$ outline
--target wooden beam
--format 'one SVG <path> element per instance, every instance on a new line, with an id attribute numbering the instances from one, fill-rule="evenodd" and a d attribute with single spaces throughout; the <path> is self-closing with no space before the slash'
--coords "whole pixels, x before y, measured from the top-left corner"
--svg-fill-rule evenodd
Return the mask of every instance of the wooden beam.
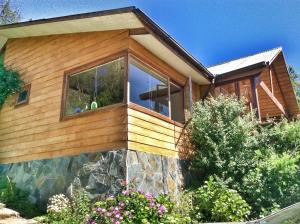
<path id="1" fill-rule="evenodd" d="M 258 82 L 261 87 L 265 92 L 271 99 L 273 102 L 280 110 L 285 116 L 287 116 L 286 112 L 283 106 L 282 105 L 277 99 L 271 91 L 263 81 L 262 81 L 259 77 Z"/>
<path id="2" fill-rule="evenodd" d="M 150 32 L 145 28 L 137 28 L 133 29 L 130 29 L 129 31 L 129 35 L 141 35 L 150 34 Z"/>
<path id="3" fill-rule="evenodd" d="M 270 81 L 271 91 L 273 95 L 274 93 L 273 78 L 273 74 L 272 71 L 271 66 L 269 66 L 269 75 Z"/>
<path id="4" fill-rule="evenodd" d="M 261 116 L 259 103 L 258 98 L 257 82 L 257 78 L 259 77 L 255 76 L 257 77 L 253 77 L 250 79 L 251 87 L 252 104 L 254 109 L 256 109 L 256 114 L 260 122 L 261 120 Z"/>
<path id="5" fill-rule="evenodd" d="M 239 101 L 240 99 L 240 87 L 239 82 L 236 82 L 234 83 L 235 87 L 235 93 Z"/>
<path id="6" fill-rule="evenodd" d="M 190 103 L 189 107 L 191 108 L 189 108 L 190 110 L 191 115 L 193 111 L 193 106 L 192 91 L 192 79 L 190 74 L 189 79 L 189 105 Z"/>
<path id="7" fill-rule="evenodd" d="M 234 75 L 236 76 L 230 76 L 229 74 L 229 77 L 222 77 L 222 75 L 218 75 L 219 78 L 216 78 L 216 81 L 215 86 L 219 86 L 235 82 L 244 80 L 251 79 L 251 78 L 256 76 L 259 75 L 262 70 L 263 69 L 255 69 L 255 70 L 248 72 L 240 74 Z"/>

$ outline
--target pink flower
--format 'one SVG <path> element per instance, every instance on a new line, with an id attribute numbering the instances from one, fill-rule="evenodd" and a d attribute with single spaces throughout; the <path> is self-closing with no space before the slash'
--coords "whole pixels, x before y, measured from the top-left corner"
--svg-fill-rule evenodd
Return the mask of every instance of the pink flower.
<path id="1" fill-rule="evenodd" d="M 125 206 L 125 204 L 122 200 L 122 202 L 119 202 L 119 206 L 122 208 L 126 207 Z"/>

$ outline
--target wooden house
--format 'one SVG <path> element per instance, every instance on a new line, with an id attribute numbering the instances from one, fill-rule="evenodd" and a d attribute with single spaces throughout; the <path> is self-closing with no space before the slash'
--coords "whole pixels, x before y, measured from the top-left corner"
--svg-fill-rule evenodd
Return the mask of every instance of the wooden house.
<path id="1" fill-rule="evenodd" d="M 248 106 L 249 110 L 255 109 L 258 117 L 260 120 L 264 121 L 269 118 L 279 117 L 284 116 L 289 119 L 296 118 L 299 113 L 299 109 L 293 88 L 289 76 L 283 53 L 282 48 L 276 48 L 271 50 L 227 62 L 210 67 L 209 69 L 216 77 L 213 91 L 213 95 L 224 94 L 233 94 L 239 98 L 244 98 Z"/>
<path id="2" fill-rule="evenodd" d="M 4 63 L 6 67 L 18 71 L 25 83 L 24 90 L 7 100 L 0 112 L 0 172 L 11 177 L 18 187 L 29 190 L 37 201 L 44 201 L 53 194 L 65 191 L 74 185 L 84 187 L 93 195 L 116 192 L 120 187 L 120 180 L 135 181 L 138 188 L 152 192 L 177 193 L 182 183 L 181 161 L 179 157 L 188 148 L 181 142 L 185 138 L 184 125 L 190 116 L 193 103 L 205 98 L 209 91 L 231 93 L 236 93 L 238 97 L 245 96 L 249 101 L 250 108 L 258 108 L 258 117 L 285 115 L 295 117 L 299 111 L 285 65 L 282 50 L 278 49 L 253 56 L 213 67 L 208 70 L 139 9 L 132 7 L 25 22 L 0 26 L 0 46 L 4 55 Z"/>

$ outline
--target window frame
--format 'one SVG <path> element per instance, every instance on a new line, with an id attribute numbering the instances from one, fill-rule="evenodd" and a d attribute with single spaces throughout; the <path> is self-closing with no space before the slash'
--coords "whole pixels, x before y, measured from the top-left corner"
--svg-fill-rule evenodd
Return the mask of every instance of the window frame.
<path id="1" fill-rule="evenodd" d="M 128 88 L 128 107 L 139 111 L 158 118 L 168 122 L 176 124 L 182 127 L 183 123 L 176 121 L 172 120 L 171 117 L 171 110 L 172 104 L 171 106 L 170 87 L 170 83 L 172 83 L 182 88 L 183 92 L 183 107 L 182 109 L 184 114 L 185 96 L 185 94 L 184 87 L 167 75 L 162 71 L 151 63 L 151 64 L 146 61 L 143 59 L 138 55 L 131 51 L 130 51 L 128 55 L 128 63 L 127 67 L 129 68 L 129 64 L 131 58 L 143 66 L 150 70 L 157 75 L 167 80 L 168 90 L 169 117 L 153 110 L 147 108 L 135 103 L 130 101 L 130 86 L 129 79 L 127 76 Z M 128 77 L 129 75 L 129 70 L 128 68 L 127 75 Z"/>
<path id="2" fill-rule="evenodd" d="M 172 117 L 171 111 L 172 113 L 171 106 L 172 108 L 171 99 L 171 92 L 170 92 L 171 90 L 170 85 L 171 87 L 171 83 L 176 86 L 180 88 L 182 90 L 182 94 L 183 100 L 182 98 L 183 112 L 182 110 L 184 119 L 185 120 L 185 100 L 186 102 L 185 97 L 185 90 L 184 86 L 183 86 L 179 84 L 175 81 L 171 79 L 170 78 L 169 91 L 170 101 L 169 99 L 170 107 L 170 116 L 171 120 L 172 120 L 171 116 Z M 173 120 L 173 121 L 178 123 L 183 124 L 183 123 L 176 121 Z M 183 122 L 185 123 L 185 121 Z"/>
<path id="3" fill-rule="evenodd" d="M 19 107 L 20 106 L 29 104 L 29 101 L 31 89 L 31 83 L 27 84 L 23 86 L 21 91 L 20 91 L 16 94 L 15 103 L 15 107 Z M 26 100 L 25 100 L 18 102 L 19 94 L 24 91 L 27 91 L 27 95 Z"/>
<path id="4" fill-rule="evenodd" d="M 70 119 L 84 116 L 98 112 L 114 108 L 114 107 L 118 107 L 126 105 L 127 87 L 125 84 L 128 76 L 127 74 L 128 72 L 128 58 L 127 60 L 128 55 L 126 51 L 123 51 L 106 57 L 95 60 L 91 62 L 74 68 L 66 71 L 64 72 L 63 89 L 61 104 L 60 122 L 61 121 L 68 120 Z M 123 98 L 122 102 L 109 105 L 97 108 L 98 109 L 90 110 L 86 111 L 69 115 L 66 115 L 66 108 L 68 92 L 69 82 L 69 77 L 94 68 L 105 64 L 121 58 L 123 58 L 124 61 L 124 65 Z"/>
<path id="5" fill-rule="evenodd" d="M 61 102 L 60 121 L 62 121 L 89 115 L 102 111 L 109 110 L 113 108 L 125 106 L 129 108 L 133 109 L 160 119 L 165 121 L 169 123 L 175 124 L 183 127 L 184 124 L 180 122 L 171 119 L 171 107 L 170 84 L 172 83 L 182 88 L 183 92 L 183 107 L 182 109 L 185 117 L 185 86 L 180 84 L 169 76 L 166 72 L 162 70 L 149 60 L 145 59 L 136 53 L 129 49 L 101 58 L 97 59 L 93 61 L 65 71 L 63 78 L 63 84 Z M 122 102 L 102 107 L 96 109 L 70 115 L 66 115 L 65 112 L 68 94 L 69 78 L 71 76 L 110 62 L 118 59 L 124 57 L 124 77 L 123 100 Z M 155 74 L 167 80 L 168 90 L 168 97 L 169 115 L 167 116 L 160 113 L 137 104 L 130 101 L 130 93 L 129 72 L 129 68 L 130 58 L 131 58 L 143 66 L 150 70 Z"/>

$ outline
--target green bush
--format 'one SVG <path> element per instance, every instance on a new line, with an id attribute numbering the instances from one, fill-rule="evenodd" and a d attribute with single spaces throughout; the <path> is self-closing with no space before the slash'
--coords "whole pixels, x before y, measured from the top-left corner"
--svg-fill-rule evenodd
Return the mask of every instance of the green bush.
<path id="1" fill-rule="evenodd" d="M 13 70 L 5 68 L 4 65 L 3 59 L 3 55 L 0 55 L 0 109 L 1 109 L 7 97 L 21 90 L 21 88 L 23 84 L 23 82 L 20 78 L 19 73 Z"/>
<path id="2" fill-rule="evenodd" d="M 294 122 L 289 122 L 285 119 L 273 125 L 274 126 L 264 128 L 264 140 L 263 138 L 264 144 L 267 144 L 276 150 L 277 153 L 289 152 L 292 153 L 296 152 L 300 152 L 300 120 L 298 120 Z"/>
<path id="3" fill-rule="evenodd" d="M 245 114 L 245 107 L 243 103 L 232 97 L 226 97 L 221 95 L 217 98 L 211 98 L 203 102 L 199 102 L 195 104 L 194 111 L 190 127 L 191 131 L 191 139 L 196 148 L 195 154 L 191 163 L 191 168 L 195 171 L 199 172 L 198 179 L 201 185 L 207 180 L 210 175 L 227 181 L 230 187 L 234 187 L 237 183 L 240 185 L 243 176 L 250 170 L 256 167 L 258 162 L 260 153 L 257 152 L 258 143 L 257 138 L 258 133 L 256 129 L 257 123 L 250 114 Z"/>
<path id="4" fill-rule="evenodd" d="M 253 206 L 253 213 L 257 216 L 263 216 L 275 211 L 280 208 L 283 208 L 292 204 L 300 201 L 300 170 L 298 165 L 300 161 L 300 155 L 291 155 L 286 153 L 280 154 L 273 153 L 270 157 L 261 162 L 257 167 L 249 172 L 249 174 L 244 177 L 243 193 L 248 202 Z"/>
<path id="5" fill-rule="evenodd" d="M 10 208 L 19 212 L 21 216 L 28 218 L 31 218 L 42 214 L 42 212 L 38 207 L 36 204 L 32 203 L 28 200 L 29 193 L 16 187 L 14 183 L 13 184 L 8 176 L 2 176 L 4 175 L 0 176 L 0 202 L 5 204 L 7 206 L 6 207 Z"/>
<path id="6" fill-rule="evenodd" d="M 204 222 L 209 221 L 215 222 L 238 221 L 245 221 L 250 213 L 250 207 L 235 190 L 229 189 L 223 184 L 215 181 L 210 177 L 208 181 L 206 181 L 204 186 L 201 187 L 193 192 L 193 210 L 191 216 L 192 220 L 196 220 L 200 222 Z"/>
<path id="7" fill-rule="evenodd" d="M 220 96 L 214 99 L 209 99 L 202 103 L 196 103 L 190 127 L 192 141 L 195 146 L 196 150 L 191 162 L 191 169 L 197 174 L 198 186 L 202 186 L 209 176 L 213 176 L 216 181 L 225 183 L 229 188 L 237 191 L 252 208 L 250 218 L 257 218 L 269 214 L 273 211 L 299 201 L 300 187 L 299 165 L 300 165 L 299 153 L 300 143 L 300 121 L 290 122 L 285 120 L 266 126 L 260 126 L 252 115 L 246 112 L 243 103 L 232 97 Z"/>

